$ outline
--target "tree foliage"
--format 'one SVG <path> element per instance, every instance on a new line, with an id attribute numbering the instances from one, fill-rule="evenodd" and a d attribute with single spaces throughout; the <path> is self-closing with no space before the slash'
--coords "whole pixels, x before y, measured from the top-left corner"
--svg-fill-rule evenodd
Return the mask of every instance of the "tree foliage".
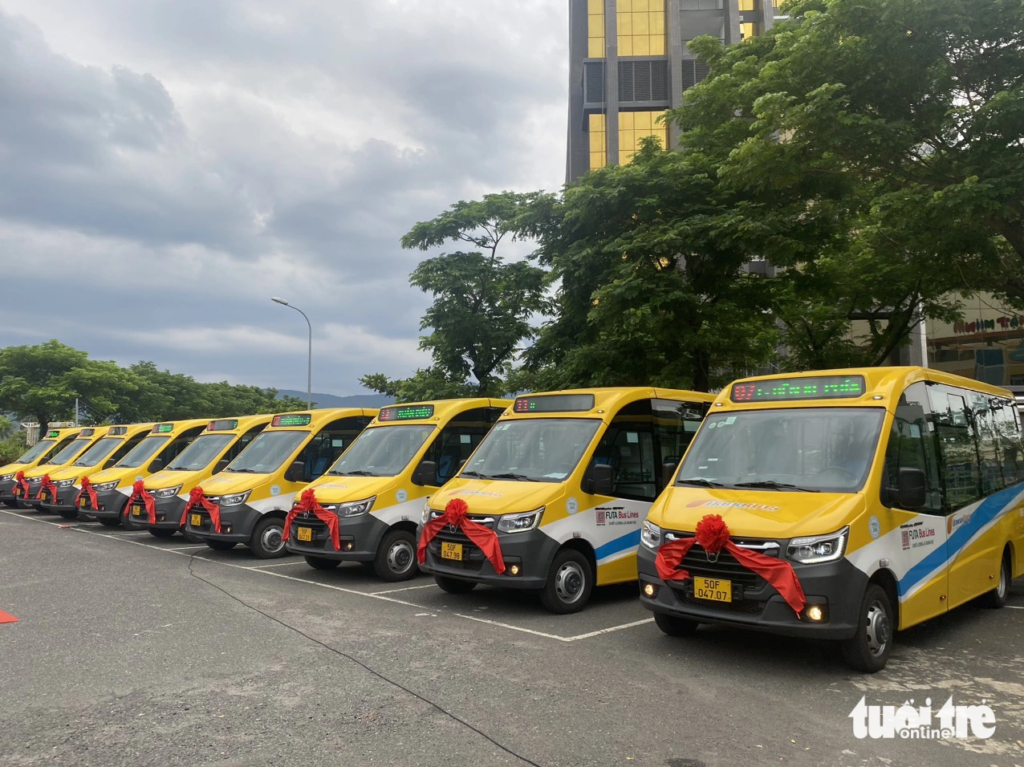
<path id="1" fill-rule="evenodd" d="M 153 362 L 141 362 L 124 369 L 113 362 L 89 359 L 87 353 L 52 340 L 38 345 L 0 348 L 0 410 L 34 420 L 43 425 L 51 421 L 69 421 L 74 419 L 75 399 L 79 400 L 80 414 L 84 423 L 112 419 L 121 422 L 138 422 L 246 415 L 304 408 L 305 403 L 295 398 L 278 399 L 276 391 L 226 383 L 199 383 L 189 376 L 158 370 Z"/>
<path id="2" fill-rule="evenodd" d="M 500 244 L 530 237 L 536 233 L 537 211 L 551 204 L 551 198 L 538 193 L 524 194 L 506 192 L 470 202 L 459 202 L 433 220 L 417 223 L 401 241 L 404 248 L 426 250 L 452 242 L 469 244 L 475 250 L 459 250 L 423 260 L 411 274 L 411 283 L 435 298 L 422 319 L 421 330 L 431 331 L 420 339 L 420 348 L 430 351 L 433 365 L 406 380 L 390 380 L 379 373 L 361 378 L 364 386 L 402 400 L 472 395 L 487 396 L 505 393 L 504 381 L 521 346 L 535 334 L 530 318 L 548 311 L 545 271 L 526 261 L 506 261 L 499 253 Z"/>

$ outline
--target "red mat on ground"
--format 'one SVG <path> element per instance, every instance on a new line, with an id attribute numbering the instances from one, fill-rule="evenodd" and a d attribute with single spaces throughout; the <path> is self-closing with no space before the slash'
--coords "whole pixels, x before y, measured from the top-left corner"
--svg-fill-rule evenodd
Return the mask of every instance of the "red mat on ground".
<path id="1" fill-rule="evenodd" d="M 18 619 L 14 616 L 0 611 L 0 624 L 18 622 Z"/>

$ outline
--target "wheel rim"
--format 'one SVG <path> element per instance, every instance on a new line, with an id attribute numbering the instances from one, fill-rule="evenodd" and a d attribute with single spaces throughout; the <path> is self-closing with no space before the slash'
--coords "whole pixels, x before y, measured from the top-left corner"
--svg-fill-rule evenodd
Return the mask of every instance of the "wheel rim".
<path id="1" fill-rule="evenodd" d="M 261 539 L 261 543 L 264 549 L 271 553 L 277 553 L 283 549 L 284 545 L 282 528 L 277 526 L 269 526 L 262 534 Z"/>
<path id="2" fill-rule="evenodd" d="M 395 543 L 391 546 L 387 553 L 386 559 L 389 569 L 396 574 L 401 574 L 407 572 L 411 566 L 413 561 L 413 548 L 409 542 L 403 540 Z"/>
<path id="3" fill-rule="evenodd" d="M 564 604 L 571 604 L 579 600 L 583 593 L 586 583 L 586 576 L 577 562 L 565 562 L 557 571 L 555 577 L 555 590 L 558 597 Z"/>
<path id="4" fill-rule="evenodd" d="M 866 617 L 866 632 L 868 648 L 872 655 L 877 657 L 884 653 L 890 639 L 891 623 L 885 608 L 878 602 L 874 602 L 868 610 Z"/>
<path id="5" fill-rule="evenodd" d="M 1000 568 L 1000 576 L 997 588 L 997 594 L 1000 600 L 1005 598 L 1008 586 L 1007 575 L 1007 568 L 1005 562 Z"/>

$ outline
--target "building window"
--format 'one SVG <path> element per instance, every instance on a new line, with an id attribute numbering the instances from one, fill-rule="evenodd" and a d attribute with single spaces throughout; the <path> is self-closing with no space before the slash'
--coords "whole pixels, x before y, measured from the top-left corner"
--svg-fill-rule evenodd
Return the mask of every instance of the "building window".
<path id="1" fill-rule="evenodd" d="M 667 124 L 657 119 L 667 113 L 663 111 L 655 111 L 620 112 L 618 117 L 619 121 L 619 164 L 626 164 L 630 162 L 635 154 L 640 148 L 641 140 L 648 136 L 656 136 L 660 141 L 662 148 L 667 147 Z"/>
<path id="2" fill-rule="evenodd" d="M 588 0 L 588 58 L 605 58 L 605 23 L 604 0 Z"/>
<path id="3" fill-rule="evenodd" d="M 606 135 L 606 119 L 604 114 L 590 114 L 589 119 L 589 166 L 592 171 L 606 166 L 606 154 L 607 150 Z"/>
<path id="4" fill-rule="evenodd" d="M 755 23 L 740 23 L 740 34 L 741 40 L 746 40 L 757 35 Z"/>
<path id="5" fill-rule="evenodd" d="M 658 56 L 666 54 L 665 7 L 665 0 L 618 0 L 616 21 L 617 29 L 618 55 L 623 57 L 636 56 Z"/>

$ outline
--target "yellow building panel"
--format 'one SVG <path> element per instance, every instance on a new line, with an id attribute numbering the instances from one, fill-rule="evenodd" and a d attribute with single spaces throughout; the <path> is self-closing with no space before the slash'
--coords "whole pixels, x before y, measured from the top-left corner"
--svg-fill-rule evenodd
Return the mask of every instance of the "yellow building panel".
<path id="1" fill-rule="evenodd" d="M 644 12 L 652 10 L 650 6 L 651 4 L 650 0 L 632 0 L 632 6 L 631 10 L 635 12 Z"/>
<path id="2" fill-rule="evenodd" d="M 649 14 L 650 32 L 653 35 L 665 35 L 665 16 L 664 12 L 652 12 Z"/>
<path id="3" fill-rule="evenodd" d="M 634 0 L 618 0 L 617 5 L 617 11 L 621 13 L 622 12 L 629 12 L 633 10 L 632 4 Z"/>
<path id="4" fill-rule="evenodd" d="M 666 44 L 664 35 L 650 35 L 650 55 L 666 55 Z"/>
<path id="5" fill-rule="evenodd" d="M 588 58 L 603 58 L 605 51 L 604 39 L 589 38 L 588 43 Z"/>
<path id="6" fill-rule="evenodd" d="M 604 15 L 604 0 L 588 0 L 588 14 L 593 15 Z"/>
<path id="7" fill-rule="evenodd" d="M 624 36 L 629 36 L 633 34 L 633 23 L 632 25 L 633 13 L 617 13 L 617 33 L 620 39 Z"/>
<path id="8" fill-rule="evenodd" d="M 634 38 L 630 35 L 625 37 L 620 37 L 618 41 L 618 52 L 619 56 L 634 56 L 633 42 Z"/>
<path id="9" fill-rule="evenodd" d="M 624 57 L 635 56 L 664 55 L 667 48 L 666 39 L 666 21 L 665 0 L 620 0 L 617 6 L 616 29 L 619 55 Z"/>
<path id="10" fill-rule="evenodd" d="M 755 0 L 738 0 L 738 7 L 740 11 L 755 11 Z"/>
<path id="11" fill-rule="evenodd" d="M 745 23 L 740 25 L 741 40 L 745 40 L 755 36 L 755 25 L 752 23 Z"/>
<path id="12" fill-rule="evenodd" d="M 629 14 L 632 19 L 632 33 L 635 37 L 641 35 L 646 36 L 650 34 L 649 13 L 635 13 Z"/>

